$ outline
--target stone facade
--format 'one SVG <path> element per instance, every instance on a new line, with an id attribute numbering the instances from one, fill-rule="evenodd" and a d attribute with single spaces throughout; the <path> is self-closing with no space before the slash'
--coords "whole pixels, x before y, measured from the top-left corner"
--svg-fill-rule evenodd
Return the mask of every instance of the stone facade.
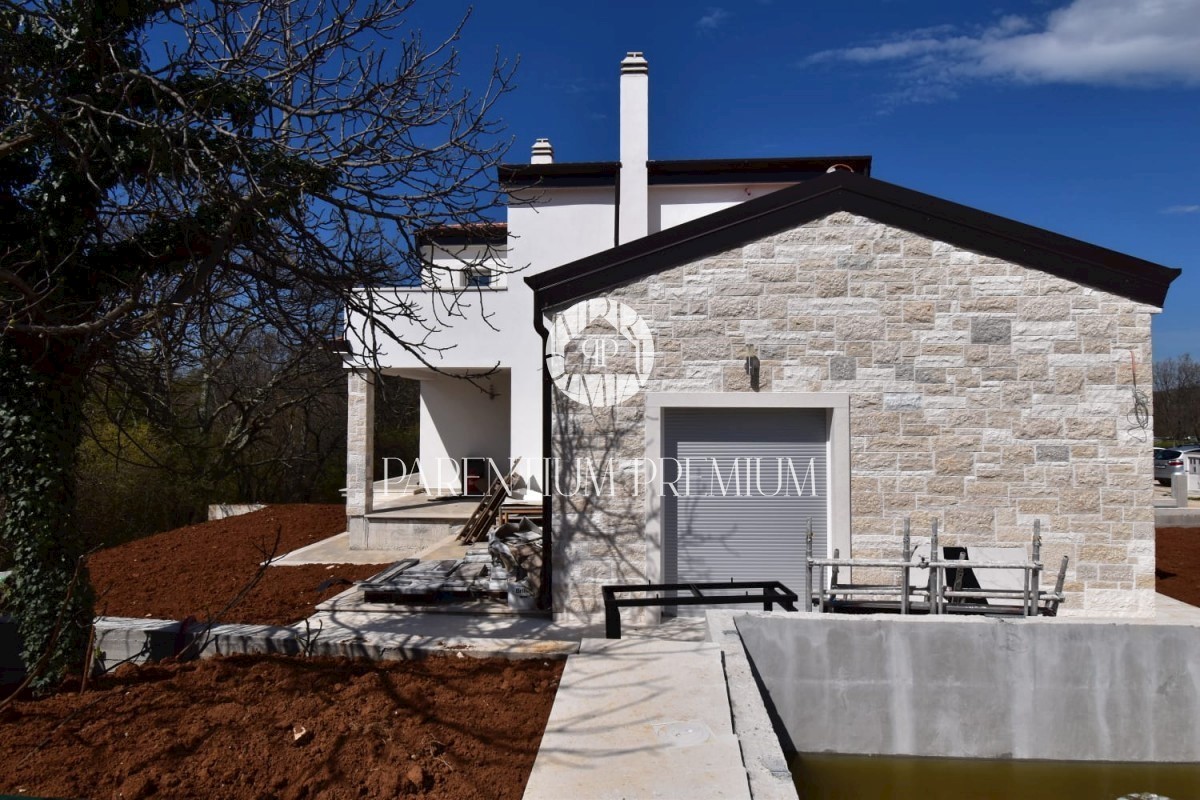
<path id="1" fill-rule="evenodd" d="M 1055 571 L 1062 555 L 1070 557 L 1063 614 L 1152 616 L 1154 608 L 1154 529 L 1150 425 L 1135 422 L 1135 384 L 1150 392 L 1151 316 L 1158 309 L 1006 261 L 971 252 L 841 211 L 745 246 L 650 276 L 605 294 L 633 307 L 653 330 L 657 358 L 646 392 L 751 392 L 744 357 L 752 345 L 761 361 L 761 392 L 845 392 L 850 394 L 851 530 L 854 556 L 897 555 L 904 518 L 911 518 L 914 534 L 926 534 L 936 518 L 946 545 L 1028 544 L 1034 519 L 1042 521 L 1044 563 Z M 555 609 L 572 616 L 600 619 L 600 585 L 645 581 L 647 499 L 619 480 L 614 491 L 555 498 Z M 579 406 L 555 391 L 553 437 L 559 462 L 640 459 L 644 454 L 643 394 L 607 410 Z"/>
<path id="2" fill-rule="evenodd" d="M 370 511 L 373 503 L 374 475 L 374 427 L 375 377 L 369 372 L 352 370 L 347 373 L 348 387 L 347 481 L 346 498 L 346 510 L 351 549 L 364 549 L 368 548 L 367 535 L 367 521 L 364 515 Z"/>

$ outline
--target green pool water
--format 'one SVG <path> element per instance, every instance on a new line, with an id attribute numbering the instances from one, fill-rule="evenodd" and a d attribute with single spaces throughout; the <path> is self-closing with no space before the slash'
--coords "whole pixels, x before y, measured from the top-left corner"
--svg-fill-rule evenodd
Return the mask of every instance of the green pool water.
<path id="1" fill-rule="evenodd" d="M 1173 800 L 1200 800 L 1200 764 L 1153 764 L 954 759 L 796 754 L 788 760 L 801 800 L 1009 800 L 1114 800 L 1125 797 L 1157 797 Z"/>

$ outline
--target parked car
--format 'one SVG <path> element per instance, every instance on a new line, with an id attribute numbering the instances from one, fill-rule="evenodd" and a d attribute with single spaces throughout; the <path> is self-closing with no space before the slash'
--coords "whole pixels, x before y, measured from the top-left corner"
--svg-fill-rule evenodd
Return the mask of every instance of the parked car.
<path id="1" fill-rule="evenodd" d="M 1154 448 L 1154 478 L 1160 485 L 1167 486 L 1171 485 L 1171 476 L 1176 469 L 1183 465 L 1182 454 L 1186 452 L 1200 450 L 1200 445 L 1186 445 L 1173 448 Z"/>

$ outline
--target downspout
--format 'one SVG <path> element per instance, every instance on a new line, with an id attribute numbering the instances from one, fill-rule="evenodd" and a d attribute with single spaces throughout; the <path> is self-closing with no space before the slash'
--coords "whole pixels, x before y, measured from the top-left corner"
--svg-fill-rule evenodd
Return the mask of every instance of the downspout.
<path id="1" fill-rule="evenodd" d="M 548 353 L 549 333 L 542 314 L 540 299 L 535 290 L 534 297 L 534 327 L 542 341 L 542 456 L 542 554 L 541 577 L 538 607 L 553 613 L 551 582 L 553 577 L 552 564 L 553 553 L 552 548 L 552 498 L 554 482 L 549 479 L 547 465 L 552 463 L 551 410 L 552 384 L 548 367 Z"/>
<path id="2" fill-rule="evenodd" d="M 614 181 L 614 233 L 613 248 L 619 246 L 621 242 L 620 235 L 620 215 L 621 193 L 621 167 L 619 163 L 618 165 Z"/>

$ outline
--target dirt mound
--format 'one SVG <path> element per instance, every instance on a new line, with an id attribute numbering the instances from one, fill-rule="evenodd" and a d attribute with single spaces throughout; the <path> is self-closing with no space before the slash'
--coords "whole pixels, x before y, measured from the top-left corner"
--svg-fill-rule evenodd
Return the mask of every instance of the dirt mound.
<path id="1" fill-rule="evenodd" d="M 1192 605 L 1200 606 L 1200 528 L 1161 527 L 1156 529 L 1156 588 L 1158 592 Z"/>
<path id="2" fill-rule="evenodd" d="M 142 666 L 105 679 L 84 695 L 65 693 L 39 701 L 19 702 L 0 723 L 0 792 L 83 798 L 372 798 L 423 796 L 443 798 L 520 798 L 527 782 L 561 673 L 561 662 L 517 662 L 447 658 L 385 663 L 257 657 L 232 657 L 180 664 Z"/>
<path id="3" fill-rule="evenodd" d="M 248 514 L 180 528 L 101 551 L 90 559 L 91 578 L 98 594 L 97 613 L 116 616 L 182 619 L 192 616 L 204 621 L 217 613 L 251 581 L 267 553 L 280 555 L 346 530 L 345 508 L 340 505 L 277 505 Z M 221 618 L 226 623 L 290 624 L 311 615 L 315 605 L 345 590 L 349 582 L 364 579 L 381 571 L 385 565 L 310 565 L 269 568 L 255 587 Z"/>

